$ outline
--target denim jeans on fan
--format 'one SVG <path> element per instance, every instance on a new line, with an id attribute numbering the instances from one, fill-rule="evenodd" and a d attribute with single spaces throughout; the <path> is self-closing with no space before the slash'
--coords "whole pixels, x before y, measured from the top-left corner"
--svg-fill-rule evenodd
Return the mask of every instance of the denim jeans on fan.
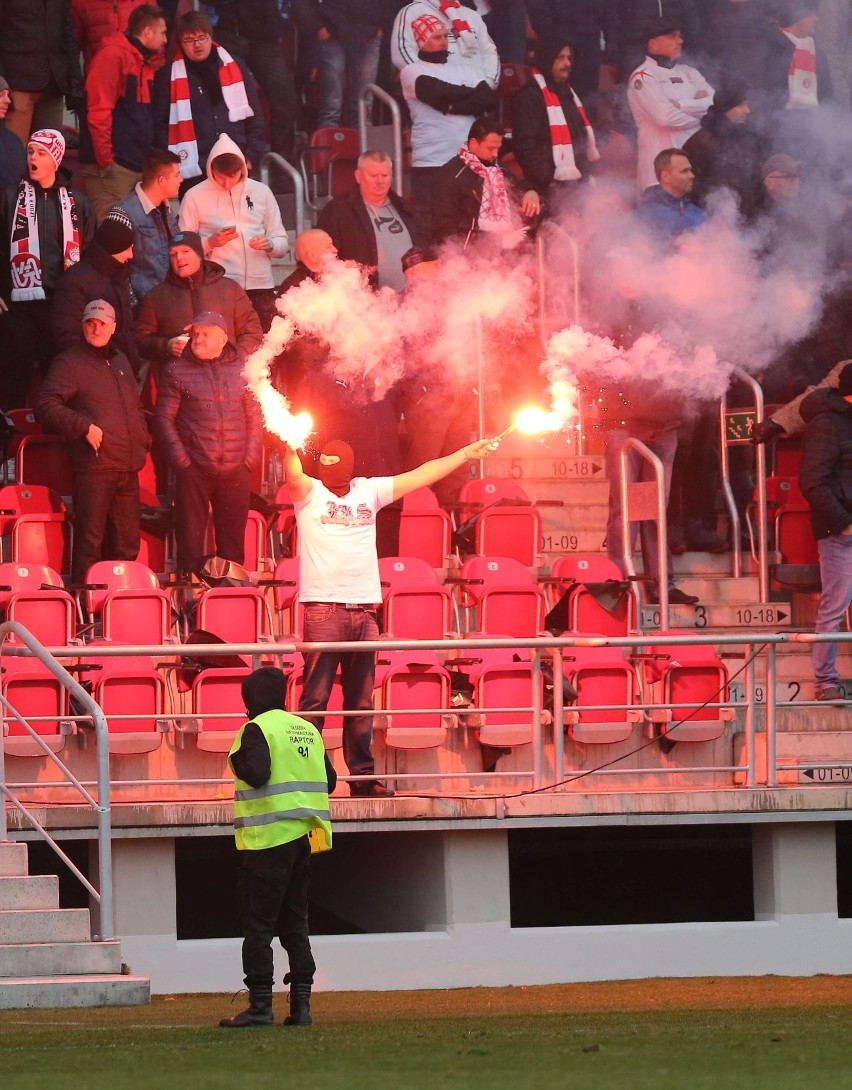
<path id="1" fill-rule="evenodd" d="M 341 127 L 344 92 L 348 91 L 348 127 L 358 127 L 358 97 L 362 87 L 375 81 L 377 73 L 381 38 L 376 36 L 364 42 L 343 41 L 338 39 L 317 40 L 313 43 L 315 60 L 317 64 L 320 95 L 320 104 L 317 127 Z"/>
<path id="2" fill-rule="evenodd" d="M 844 615 L 852 602 L 852 535 L 837 535 L 821 539 L 818 543 L 822 589 L 815 626 L 816 633 L 825 633 L 839 631 Z M 818 643 L 813 646 L 812 660 L 817 694 L 840 682 L 836 664 L 837 643 Z"/>
<path id="3" fill-rule="evenodd" d="M 324 718 L 311 718 L 310 711 L 324 711 L 327 707 L 338 666 L 340 666 L 344 711 L 363 711 L 368 714 L 343 718 L 343 754 L 349 772 L 353 775 L 370 775 L 375 771 L 371 746 L 373 719 L 373 693 L 375 673 L 375 654 L 371 652 L 309 652 L 304 655 L 304 681 L 298 711 L 322 732 Z M 379 639 L 379 630 L 375 611 L 367 608 L 352 610 L 336 604 L 306 604 L 304 608 L 304 639 L 308 642 L 332 642 L 374 640 Z"/>

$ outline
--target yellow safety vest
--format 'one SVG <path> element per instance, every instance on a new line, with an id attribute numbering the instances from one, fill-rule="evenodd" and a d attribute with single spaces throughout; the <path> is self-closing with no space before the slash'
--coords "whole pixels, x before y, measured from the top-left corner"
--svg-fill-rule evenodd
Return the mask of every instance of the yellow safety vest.
<path id="1" fill-rule="evenodd" d="M 317 830 L 316 838 L 327 847 L 331 846 L 331 829 L 323 741 L 315 727 L 304 719 L 281 710 L 271 710 L 255 717 L 253 721 L 262 731 L 270 750 L 271 768 L 269 781 L 257 789 L 235 777 L 234 828 L 237 848 L 241 850 L 266 849 L 290 842 Z M 244 726 L 236 736 L 228 758 L 241 747 Z"/>

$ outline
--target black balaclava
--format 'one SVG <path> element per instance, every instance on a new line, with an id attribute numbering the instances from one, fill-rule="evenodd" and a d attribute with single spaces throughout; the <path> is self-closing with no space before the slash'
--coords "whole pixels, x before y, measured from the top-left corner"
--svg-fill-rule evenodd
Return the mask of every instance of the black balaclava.
<path id="1" fill-rule="evenodd" d="M 256 670 L 242 682 L 241 691 L 249 718 L 253 719 L 264 712 L 284 709 L 286 696 L 287 680 L 282 670 L 274 667 L 264 667 Z"/>
<path id="2" fill-rule="evenodd" d="M 321 452 L 318 464 L 318 476 L 323 485 L 337 496 L 344 496 L 349 490 L 350 484 L 354 471 L 354 452 L 351 446 L 344 441 L 335 439 L 325 443 Z M 323 464 L 323 456 L 336 456 L 339 460 L 330 465 Z"/>

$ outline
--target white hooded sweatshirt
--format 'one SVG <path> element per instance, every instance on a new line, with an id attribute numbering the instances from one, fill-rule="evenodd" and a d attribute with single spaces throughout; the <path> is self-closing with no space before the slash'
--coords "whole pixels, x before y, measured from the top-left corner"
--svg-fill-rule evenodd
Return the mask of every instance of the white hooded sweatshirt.
<path id="1" fill-rule="evenodd" d="M 206 256 L 224 267 L 227 276 L 239 283 L 246 291 L 274 288 L 271 258 L 284 256 L 289 250 L 289 240 L 283 224 L 277 200 L 269 187 L 248 177 L 244 154 L 228 135 L 219 135 L 207 159 L 207 179 L 188 190 L 182 201 L 179 214 L 180 230 L 196 231 L 201 235 Z M 228 153 L 236 155 L 243 161 L 243 179 L 230 191 L 223 190 L 212 178 L 211 164 L 216 157 Z M 211 248 L 209 238 L 228 226 L 236 226 L 237 237 L 225 245 Z M 271 253 L 251 248 L 250 239 L 263 235 L 272 245 Z"/>

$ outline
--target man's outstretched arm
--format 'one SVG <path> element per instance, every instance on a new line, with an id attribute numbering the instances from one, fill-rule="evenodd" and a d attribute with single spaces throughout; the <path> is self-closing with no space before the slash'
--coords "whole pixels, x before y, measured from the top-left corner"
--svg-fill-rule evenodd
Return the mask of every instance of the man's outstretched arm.
<path id="1" fill-rule="evenodd" d="M 467 461 L 480 461 L 497 449 L 497 443 L 492 439 L 483 439 L 467 445 L 451 454 L 426 462 L 411 470 L 395 476 L 393 480 L 393 499 L 397 500 L 418 488 L 429 487 L 463 465 Z"/>

